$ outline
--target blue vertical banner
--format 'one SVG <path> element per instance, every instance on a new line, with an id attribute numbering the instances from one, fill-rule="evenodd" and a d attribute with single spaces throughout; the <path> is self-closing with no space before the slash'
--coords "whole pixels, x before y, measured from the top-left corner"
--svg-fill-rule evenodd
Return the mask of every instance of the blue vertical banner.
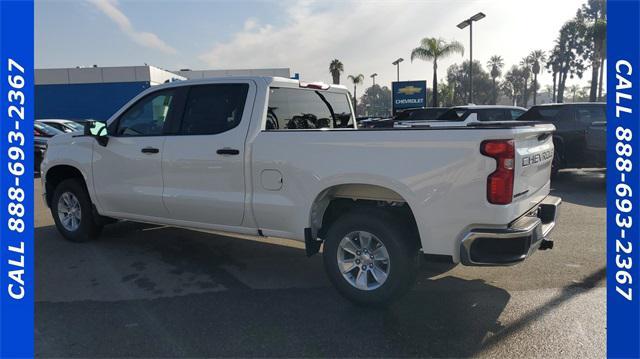
<path id="1" fill-rule="evenodd" d="M 34 180 L 33 157 L 33 138 L 34 38 L 34 8 L 33 1 L 0 1 L 0 195 L 0 358 L 15 358 L 34 357 L 34 279 L 33 252 L 34 248 L 33 187 Z"/>
<path id="2" fill-rule="evenodd" d="M 607 39 L 607 200 L 607 356 L 611 358 L 640 358 L 640 216 L 640 133 L 640 95 L 638 89 L 640 85 L 640 2 L 614 0 L 607 3 L 608 16 Z"/>

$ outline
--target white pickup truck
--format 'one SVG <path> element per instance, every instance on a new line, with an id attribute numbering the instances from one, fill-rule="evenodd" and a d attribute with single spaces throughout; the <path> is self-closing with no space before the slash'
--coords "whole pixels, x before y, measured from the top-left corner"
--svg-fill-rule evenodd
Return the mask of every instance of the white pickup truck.
<path id="1" fill-rule="evenodd" d="M 410 288 L 416 276 L 422 253 L 449 258 L 453 263 L 484 266 L 518 264 L 536 250 L 553 247 L 547 236 L 554 226 L 560 199 L 549 195 L 554 126 L 525 123 L 465 127 L 410 129 L 357 129 L 347 88 L 272 77 L 236 77 L 177 82 L 153 87 L 138 95 L 104 123 L 87 124 L 84 133 L 68 133 L 51 138 L 42 167 L 44 196 L 60 233 L 71 241 L 85 241 L 98 236 L 103 225 L 119 219 L 199 229 L 294 239 L 305 242 L 307 255 L 317 253 L 322 245 L 326 274 L 341 293 L 355 302 L 369 304 L 388 303 Z"/>

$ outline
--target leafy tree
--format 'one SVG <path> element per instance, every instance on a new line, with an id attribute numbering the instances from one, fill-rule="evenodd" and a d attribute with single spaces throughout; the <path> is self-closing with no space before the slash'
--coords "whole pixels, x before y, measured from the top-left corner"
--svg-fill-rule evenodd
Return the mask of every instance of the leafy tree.
<path id="1" fill-rule="evenodd" d="M 533 92 L 533 105 L 537 105 L 537 93 L 538 83 L 537 79 L 541 69 L 541 63 L 544 63 L 546 60 L 546 53 L 542 50 L 535 50 L 530 53 L 529 57 L 532 63 L 531 69 L 534 75 L 533 86 L 534 91 Z"/>
<path id="2" fill-rule="evenodd" d="M 444 40 L 439 38 L 423 38 L 420 43 L 419 47 L 413 49 L 411 53 L 411 62 L 415 59 L 420 59 L 426 61 L 433 61 L 433 90 L 432 107 L 438 107 L 438 100 L 437 63 L 439 58 L 443 58 L 451 55 L 455 53 L 459 53 L 462 55 L 464 52 L 464 48 L 461 43 L 454 41 L 448 43 Z"/>
<path id="3" fill-rule="evenodd" d="M 524 76 L 522 68 L 515 65 L 513 65 L 509 71 L 505 74 L 504 79 L 501 85 L 503 91 L 506 95 L 510 97 L 511 101 L 514 106 L 518 105 L 518 100 L 523 91 L 524 87 Z"/>
<path id="4" fill-rule="evenodd" d="M 351 80 L 354 86 L 353 101 L 353 103 L 354 111 L 357 112 L 357 85 L 362 84 L 364 80 L 364 76 L 363 74 L 360 74 L 356 75 L 349 75 L 347 79 Z"/>
<path id="5" fill-rule="evenodd" d="M 453 86 L 453 105 L 459 105 L 467 103 L 469 88 L 469 61 L 464 61 L 461 65 L 455 64 L 451 65 L 447 70 L 447 80 L 450 86 Z M 491 102 L 492 98 L 492 81 L 488 73 L 482 67 L 480 61 L 473 61 L 473 95 L 474 101 L 478 104 L 486 104 Z"/>
<path id="6" fill-rule="evenodd" d="M 390 89 L 386 86 L 381 87 L 381 86 L 377 84 L 366 89 L 359 102 L 358 109 L 359 114 L 365 113 L 369 116 L 382 117 L 388 117 L 391 112 L 391 100 L 392 94 Z"/>
<path id="7" fill-rule="evenodd" d="M 329 67 L 329 71 L 331 75 L 333 80 L 333 84 L 340 84 L 340 79 L 341 73 L 345 70 L 341 61 L 337 59 L 333 59 L 335 60 L 332 60 Z"/>
<path id="8" fill-rule="evenodd" d="M 490 68 L 490 75 L 492 79 L 492 86 L 493 84 L 492 93 L 493 97 L 491 103 L 495 105 L 497 102 L 498 95 L 498 91 L 496 79 L 502 75 L 502 69 L 504 66 L 504 61 L 502 57 L 498 55 L 493 55 L 487 63 L 487 67 Z"/>
<path id="9" fill-rule="evenodd" d="M 442 81 L 438 86 L 439 91 L 438 95 L 440 103 L 443 107 L 450 107 L 454 105 L 455 90 L 455 86 Z"/>

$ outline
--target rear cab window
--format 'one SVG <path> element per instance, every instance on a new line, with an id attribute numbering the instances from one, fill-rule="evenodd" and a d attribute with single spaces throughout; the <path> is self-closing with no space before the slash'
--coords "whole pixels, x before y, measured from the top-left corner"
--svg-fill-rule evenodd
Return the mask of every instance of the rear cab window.
<path id="1" fill-rule="evenodd" d="M 510 118 L 506 118 L 505 109 L 479 109 L 475 111 L 477 114 L 477 120 L 483 122 L 487 121 L 494 122 L 498 122 L 510 120 Z"/>
<path id="2" fill-rule="evenodd" d="M 467 109 L 463 108 L 453 108 L 446 111 L 435 120 L 440 121 L 463 121 L 467 116 Z"/>
<path id="3" fill-rule="evenodd" d="M 349 98 L 346 93 L 342 93 L 317 90 L 275 87 L 269 89 L 268 109 L 265 130 L 308 129 L 347 128 L 353 128 L 354 121 L 349 102 Z"/>

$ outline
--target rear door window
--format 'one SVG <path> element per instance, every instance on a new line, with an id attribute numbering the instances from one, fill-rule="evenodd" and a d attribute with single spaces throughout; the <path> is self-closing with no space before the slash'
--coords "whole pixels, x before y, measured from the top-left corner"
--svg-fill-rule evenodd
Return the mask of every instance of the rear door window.
<path id="1" fill-rule="evenodd" d="M 266 126 L 266 130 L 289 129 L 312 129 L 335 128 L 353 128 L 353 118 L 347 94 L 314 90 L 283 88 L 271 88 L 270 91 Z"/>
<path id="2" fill-rule="evenodd" d="M 191 87 L 187 97 L 179 133 L 182 135 L 202 135 L 223 133 L 236 127 L 241 121 L 243 114 L 249 86 L 248 84 L 214 84 L 212 85 L 200 85 Z"/>

